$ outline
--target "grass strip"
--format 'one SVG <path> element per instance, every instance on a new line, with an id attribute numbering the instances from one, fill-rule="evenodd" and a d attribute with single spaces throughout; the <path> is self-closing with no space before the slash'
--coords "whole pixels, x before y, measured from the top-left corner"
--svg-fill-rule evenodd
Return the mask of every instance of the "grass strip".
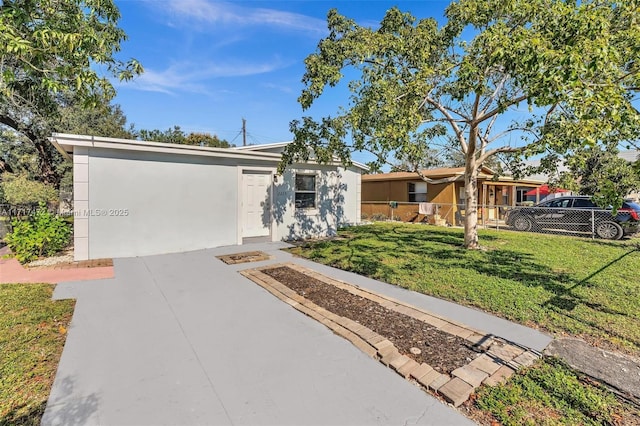
<path id="1" fill-rule="evenodd" d="M 49 284 L 1 284 L 0 289 L 0 425 L 39 425 L 55 375 L 66 337 L 66 330 L 71 319 L 75 302 L 70 300 L 58 301 L 51 300 L 54 286 Z"/>
<path id="2" fill-rule="evenodd" d="M 640 411 L 633 405 L 618 401 L 610 391 L 598 384 L 588 380 L 559 360 L 552 358 L 546 358 L 537 362 L 534 366 L 520 371 L 504 384 L 494 387 L 482 387 L 476 395 L 475 406 L 481 410 L 491 415 L 503 426 L 539 425 L 636 425 L 640 423 Z"/>

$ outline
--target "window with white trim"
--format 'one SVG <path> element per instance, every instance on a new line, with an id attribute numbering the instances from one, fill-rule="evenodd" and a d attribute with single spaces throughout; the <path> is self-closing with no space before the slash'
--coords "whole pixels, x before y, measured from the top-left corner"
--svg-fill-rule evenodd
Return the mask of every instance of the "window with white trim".
<path id="1" fill-rule="evenodd" d="M 415 183 L 408 183 L 408 202 L 427 202 L 427 182 L 417 182 Z"/>
<path id="2" fill-rule="evenodd" d="M 295 174 L 295 207 L 301 209 L 316 208 L 316 175 L 312 174 Z"/>
<path id="3" fill-rule="evenodd" d="M 532 188 L 528 187 L 517 187 L 516 190 L 516 203 L 520 203 L 528 201 L 527 200 L 526 192 L 527 192 Z"/>

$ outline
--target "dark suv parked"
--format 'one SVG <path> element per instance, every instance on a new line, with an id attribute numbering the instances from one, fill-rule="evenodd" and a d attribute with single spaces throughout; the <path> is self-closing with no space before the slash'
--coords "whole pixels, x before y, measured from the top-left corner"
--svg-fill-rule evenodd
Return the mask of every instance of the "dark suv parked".
<path id="1" fill-rule="evenodd" d="M 516 207 L 507 211 L 505 215 L 506 224 L 520 231 L 537 231 L 552 232 L 557 231 L 575 233 L 595 233 L 599 238 L 608 239 L 619 239 L 626 235 L 630 235 L 640 231 L 640 205 L 626 200 L 614 216 L 611 208 L 603 209 L 594 204 L 588 196 L 562 196 L 531 207 Z"/>

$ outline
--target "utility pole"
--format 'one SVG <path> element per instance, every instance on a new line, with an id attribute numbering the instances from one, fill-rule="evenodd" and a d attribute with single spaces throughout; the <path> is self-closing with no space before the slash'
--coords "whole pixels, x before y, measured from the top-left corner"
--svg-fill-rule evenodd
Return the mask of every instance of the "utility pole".
<path id="1" fill-rule="evenodd" d="M 243 142 L 243 146 L 246 146 L 246 119 L 244 118 L 242 118 L 242 132 Z"/>

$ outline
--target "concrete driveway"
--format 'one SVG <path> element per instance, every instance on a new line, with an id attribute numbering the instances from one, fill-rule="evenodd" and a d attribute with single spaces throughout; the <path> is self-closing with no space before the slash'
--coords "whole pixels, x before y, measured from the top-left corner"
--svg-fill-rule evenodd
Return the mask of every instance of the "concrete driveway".
<path id="1" fill-rule="evenodd" d="M 292 261 L 336 278 L 376 290 L 539 350 L 548 344 L 550 338 L 537 332 L 482 313 L 296 258 L 279 250 L 284 243 L 273 243 L 140 258 L 115 259 L 115 279 L 58 284 L 53 298 L 77 298 L 77 304 L 56 378 L 43 419 L 43 425 L 101 424 L 106 425 L 190 425 L 194 424 L 257 425 L 354 425 L 473 424 L 469 420 L 363 353 L 346 340 L 335 335 L 323 325 L 293 309 L 236 272 L 273 262 Z M 216 255 L 261 249 L 276 257 L 267 262 L 227 265 L 216 259 Z"/>

